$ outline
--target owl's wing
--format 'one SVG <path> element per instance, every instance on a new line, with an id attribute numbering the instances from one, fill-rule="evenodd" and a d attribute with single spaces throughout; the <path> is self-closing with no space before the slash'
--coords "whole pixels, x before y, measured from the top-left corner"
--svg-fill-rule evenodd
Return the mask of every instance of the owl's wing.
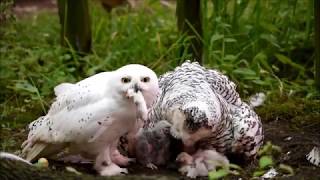
<path id="1" fill-rule="evenodd" d="M 211 86 L 212 90 L 219 94 L 229 103 L 238 106 L 240 106 L 242 102 L 238 93 L 236 90 L 236 84 L 230 80 L 229 79 L 229 78 L 218 71 L 217 70 L 207 69 L 199 64 L 198 62 L 191 62 L 190 60 L 186 60 L 181 66 L 176 68 L 175 71 L 180 70 L 178 69 L 183 69 L 183 73 L 180 73 L 181 75 L 188 76 L 191 78 L 196 78 L 197 74 L 201 76 L 203 76 L 202 75 L 206 77 L 207 81 Z M 172 73 L 168 72 L 170 73 L 165 74 L 163 79 L 164 79 L 163 83 L 160 82 L 159 85 L 161 84 L 165 84 L 166 81 L 168 77 L 170 77 Z M 197 72 L 192 74 L 194 75 L 190 77 L 189 72 Z M 174 74 L 177 75 L 177 73 Z"/>
<path id="2" fill-rule="evenodd" d="M 259 117 L 250 106 L 245 103 L 243 103 L 240 107 L 236 107 L 232 109 L 230 113 L 230 117 L 232 122 L 234 138 L 232 145 L 232 151 L 235 153 L 244 153 L 248 159 L 249 158 L 254 157 L 257 153 L 259 149 L 263 142 L 264 138 L 263 130 L 261 122 Z"/>
<path id="3" fill-rule="evenodd" d="M 241 102 L 240 96 L 236 90 L 236 84 L 230 80 L 229 79 L 228 77 L 219 72 L 215 70 L 213 70 L 209 69 L 205 71 L 205 75 L 207 79 L 208 83 L 210 83 L 211 87 L 214 91 L 218 93 L 229 103 L 235 105 L 241 105 L 242 101 Z"/>
<path id="4" fill-rule="evenodd" d="M 106 121 L 109 121 L 111 114 L 107 114 L 113 109 L 117 108 L 111 98 L 108 98 L 106 91 L 108 86 L 107 85 L 110 77 L 108 73 L 101 73 L 90 77 L 75 84 L 65 83 L 58 85 L 55 89 L 55 93 L 57 96 L 55 101 L 50 108 L 47 114 L 30 123 L 29 128 L 29 133 L 28 138 L 23 145 L 23 152 L 27 154 L 27 160 L 32 160 L 44 151 L 55 151 L 51 148 L 48 150 L 49 145 L 55 144 L 57 146 L 66 143 L 78 141 L 86 141 L 93 137 L 100 128 L 106 128 L 101 124 Z"/>
<path id="5" fill-rule="evenodd" d="M 83 80 L 75 84 L 67 83 L 63 83 L 55 87 L 54 90 L 56 96 L 56 100 L 51 106 L 48 114 L 52 114 L 57 113 L 62 110 L 65 109 L 69 110 L 78 108 L 86 105 L 96 101 L 102 97 L 106 92 L 103 90 L 106 90 L 108 82 L 111 76 L 111 72 L 103 72 L 90 77 Z"/>
<path id="6" fill-rule="evenodd" d="M 54 92 L 56 96 L 57 97 L 63 94 L 72 89 L 75 85 L 71 83 L 62 83 L 58 85 L 54 88 Z"/>

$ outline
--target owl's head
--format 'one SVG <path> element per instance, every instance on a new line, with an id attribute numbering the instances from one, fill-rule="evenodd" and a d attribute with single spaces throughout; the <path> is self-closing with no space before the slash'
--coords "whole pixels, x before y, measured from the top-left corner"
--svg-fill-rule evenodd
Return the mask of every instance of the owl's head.
<path id="1" fill-rule="evenodd" d="M 157 76 L 154 71 L 153 71 L 149 68 L 145 66 L 137 64 L 129 64 L 131 65 L 127 65 L 120 68 L 115 71 L 115 79 L 116 81 L 114 85 L 115 85 L 119 92 L 123 95 L 128 91 L 128 89 L 132 88 L 136 91 L 141 91 L 145 99 L 148 108 L 150 106 L 156 97 L 159 92 L 158 80 Z"/>
<path id="2" fill-rule="evenodd" d="M 200 140 L 204 138 L 209 137 L 212 133 L 212 131 L 208 124 L 210 118 L 207 113 L 207 108 L 203 109 L 205 107 L 201 107 L 203 103 L 201 102 L 192 102 L 191 104 L 187 103 L 187 106 L 183 106 L 174 110 L 171 117 L 173 118 L 171 119 L 172 125 L 170 131 L 172 135 L 173 136 L 178 139 L 181 139 L 185 146 L 192 146 Z"/>
<path id="3" fill-rule="evenodd" d="M 209 101 L 207 100 L 196 99 L 191 101 L 184 102 L 183 106 L 176 108 L 172 111 L 172 115 L 170 116 L 170 120 L 172 124 L 170 131 L 173 136 L 183 141 L 184 145 L 188 146 L 192 146 L 199 141 L 204 139 L 210 137 L 214 131 L 218 128 L 224 118 L 225 110 L 225 103 L 220 101 L 220 99 L 218 96 L 212 95 Z"/>

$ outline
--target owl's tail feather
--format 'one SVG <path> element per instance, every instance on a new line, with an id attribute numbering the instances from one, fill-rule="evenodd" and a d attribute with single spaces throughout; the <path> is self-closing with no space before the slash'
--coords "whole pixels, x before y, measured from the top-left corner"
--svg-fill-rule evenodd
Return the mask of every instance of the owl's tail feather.
<path id="1" fill-rule="evenodd" d="M 60 144 L 51 144 L 43 142 L 36 142 L 33 146 L 26 150 L 24 148 L 25 152 L 26 156 L 25 155 L 26 160 L 31 162 L 32 161 L 36 160 L 37 158 L 46 157 L 51 157 L 55 158 L 54 154 L 55 155 L 56 155 L 60 152 L 61 152 L 66 148 L 67 144 L 64 143 Z"/>
<path id="2" fill-rule="evenodd" d="M 260 92 L 258 93 L 257 93 L 253 95 L 250 98 L 249 96 L 249 101 L 248 101 L 250 106 L 253 108 L 263 105 L 264 101 L 265 103 L 266 97 L 265 93 L 261 92 Z"/>
<path id="3" fill-rule="evenodd" d="M 32 161 L 36 159 L 40 154 L 47 146 L 47 144 L 45 143 L 35 143 L 28 151 L 27 153 L 26 160 L 31 162 Z"/>

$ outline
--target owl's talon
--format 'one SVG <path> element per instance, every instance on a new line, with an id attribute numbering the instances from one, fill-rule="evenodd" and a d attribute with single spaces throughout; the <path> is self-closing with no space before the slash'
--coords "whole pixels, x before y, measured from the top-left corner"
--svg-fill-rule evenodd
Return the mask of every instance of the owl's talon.
<path id="1" fill-rule="evenodd" d="M 198 174 L 196 169 L 192 167 L 191 166 L 188 170 L 187 175 L 186 176 L 193 179 L 197 177 Z"/>
<path id="2" fill-rule="evenodd" d="M 123 155 L 117 150 L 115 150 L 112 154 L 111 158 L 114 163 L 121 166 L 127 166 L 131 163 L 136 161 L 135 158 L 129 158 Z"/>
<path id="3" fill-rule="evenodd" d="M 157 166 L 151 163 L 149 163 L 145 166 L 153 170 L 157 170 L 159 168 Z"/>
<path id="4" fill-rule="evenodd" d="M 170 132 L 172 136 L 176 139 L 181 139 L 181 137 L 177 131 L 172 127 L 171 129 L 170 127 Z"/>
<path id="5" fill-rule="evenodd" d="M 128 170 L 125 168 L 121 168 L 115 164 L 113 163 L 103 168 L 99 173 L 101 176 L 110 176 L 121 175 L 128 174 Z"/>

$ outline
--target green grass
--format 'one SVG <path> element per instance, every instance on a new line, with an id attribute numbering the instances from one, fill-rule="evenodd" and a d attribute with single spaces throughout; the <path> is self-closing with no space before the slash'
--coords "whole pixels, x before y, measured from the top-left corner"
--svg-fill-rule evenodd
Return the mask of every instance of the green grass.
<path id="1" fill-rule="evenodd" d="M 99 6 L 91 3 L 90 10 L 92 21 L 93 53 L 83 57 L 70 53 L 59 45 L 60 27 L 57 14 L 46 12 L 40 12 L 36 15 L 19 18 L 0 27 L 0 99 L 1 123 L 18 124 L 24 124 L 33 120 L 46 112 L 53 98 L 53 87 L 62 82 L 74 82 L 99 72 L 112 70 L 130 63 L 140 63 L 148 66 L 160 74 L 172 69 L 191 56 L 186 52 L 182 52 L 182 58 L 179 51 L 182 46 L 187 46 L 190 38 L 179 38 L 176 25 L 175 10 L 164 7 L 157 1 L 148 1 L 140 9 L 133 11 L 125 7 L 117 8 L 110 16 Z M 247 96 L 254 92 L 261 91 L 267 91 L 312 98 L 316 96 L 316 92 L 313 86 L 313 49 L 312 45 L 313 35 L 312 27 L 313 17 L 307 0 L 289 1 L 237 1 L 231 0 L 213 7 L 211 1 L 204 1 L 204 35 L 203 39 L 205 52 L 204 66 L 218 69 L 226 74 L 237 83 L 241 94 Z"/>
<path id="2" fill-rule="evenodd" d="M 278 1 L 274 0 L 266 1 L 243 1 L 231 0 L 224 2 L 213 0 L 212 2 L 204 1 L 204 5 L 205 36 L 204 38 L 206 62 L 208 66 L 220 69 L 237 81 L 241 89 L 244 93 L 249 94 L 252 90 L 256 91 L 256 88 L 271 89 L 282 91 L 286 89 L 291 89 L 296 92 L 309 92 L 311 96 L 314 92 L 297 86 L 293 81 L 310 79 L 308 82 L 309 87 L 314 84 L 313 77 L 314 69 L 312 64 L 313 58 L 313 30 L 312 32 L 313 19 L 312 2 L 307 0 L 298 0 Z M 217 5 L 212 8 L 212 4 Z"/>

